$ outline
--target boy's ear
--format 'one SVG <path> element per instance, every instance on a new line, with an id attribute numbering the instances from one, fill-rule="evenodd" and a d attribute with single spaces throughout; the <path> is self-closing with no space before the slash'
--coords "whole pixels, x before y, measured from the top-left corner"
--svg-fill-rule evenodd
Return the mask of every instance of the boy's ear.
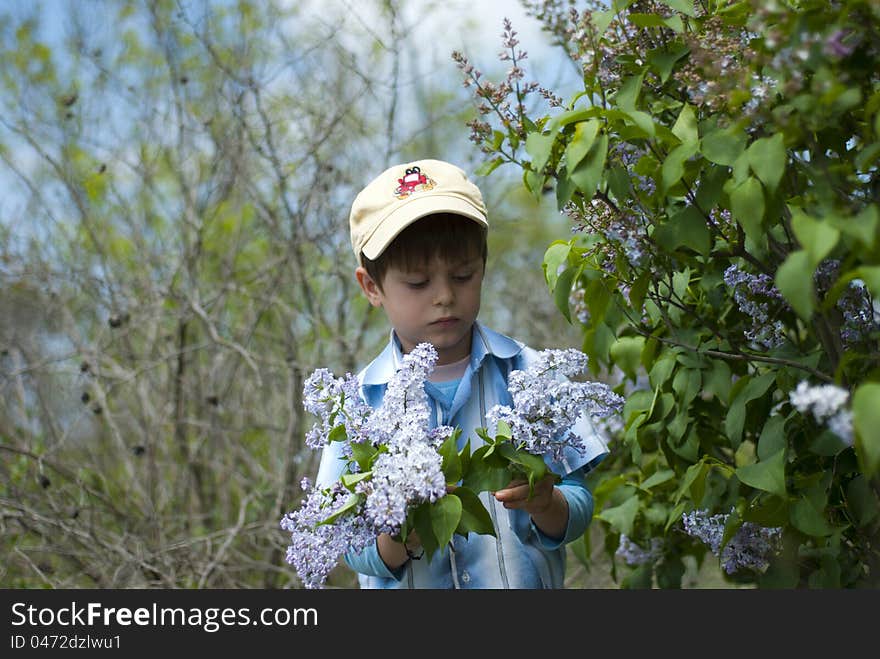
<path id="1" fill-rule="evenodd" d="M 378 285 L 363 266 L 361 266 L 356 269 L 355 273 L 358 283 L 371 304 L 376 307 L 381 307 L 381 291 Z"/>

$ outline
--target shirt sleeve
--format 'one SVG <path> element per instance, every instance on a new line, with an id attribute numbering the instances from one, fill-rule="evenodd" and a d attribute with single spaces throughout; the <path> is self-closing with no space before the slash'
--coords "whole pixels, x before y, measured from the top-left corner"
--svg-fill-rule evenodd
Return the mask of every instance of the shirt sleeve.
<path id="1" fill-rule="evenodd" d="M 345 554 L 345 562 L 356 572 L 370 576 L 388 578 L 401 581 L 405 573 L 407 564 L 405 563 L 396 570 L 390 570 L 379 555 L 378 547 L 376 542 L 374 542 L 359 553 L 349 552 Z"/>
<path id="2" fill-rule="evenodd" d="M 552 538 L 541 531 L 533 521 L 530 522 L 532 530 L 538 539 L 541 546 L 547 550 L 555 550 L 579 538 L 584 534 L 592 519 L 594 506 L 593 497 L 584 479 L 586 471 L 582 469 L 578 469 L 566 475 L 556 487 L 561 491 L 568 504 L 568 521 L 565 533 L 562 538 Z"/>

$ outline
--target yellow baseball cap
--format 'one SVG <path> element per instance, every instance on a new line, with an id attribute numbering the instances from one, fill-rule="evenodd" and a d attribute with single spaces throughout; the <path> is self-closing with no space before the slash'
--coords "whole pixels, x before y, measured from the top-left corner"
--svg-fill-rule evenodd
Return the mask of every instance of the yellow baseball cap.
<path id="1" fill-rule="evenodd" d="M 440 160 L 426 159 L 390 167 L 374 179 L 358 194 L 353 203 L 349 217 L 352 248 L 359 262 L 362 254 L 371 260 L 377 259 L 400 232 L 415 221 L 431 214 L 450 213 L 465 216 L 488 228 L 486 208 L 479 188 L 469 180 L 461 168 Z"/>

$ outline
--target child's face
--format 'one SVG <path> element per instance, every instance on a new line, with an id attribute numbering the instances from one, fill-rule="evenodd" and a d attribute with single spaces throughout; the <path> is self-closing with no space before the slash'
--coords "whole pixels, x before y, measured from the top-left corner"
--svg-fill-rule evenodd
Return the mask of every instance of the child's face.
<path id="1" fill-rule="evenodd" d="M 408 354 L 419 342 L 431 342 L 438 352 L 438 364 L 452 363 L 470 355 L 472 327 L 479 311 L 484 268 L 481 256 L 456 262 L 449 262 L 437 256 L 416 270 L 404 271 L 396 267 L 389 267 L 385 275 L 381 291 L 362 268 L 358 268 L 358 278 L 371 303 L 383 308 L 402 345 L 403 351 Z"/>

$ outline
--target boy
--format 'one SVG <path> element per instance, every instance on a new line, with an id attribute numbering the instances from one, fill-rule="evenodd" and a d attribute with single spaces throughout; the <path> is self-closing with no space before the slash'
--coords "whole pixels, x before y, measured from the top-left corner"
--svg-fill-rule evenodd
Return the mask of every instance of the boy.
<path id="1" fill-rule="evenodd" d="M 381 405 L 386 387 L 404 355 L 421 342 L 431 342 L 440 356 L 426 386 L 435 425 L 460 425 L 459 450 L 469 438 L 472 451 L 482 443 L 474 428 L 488 426 L 484 413 L 495 404 L 511 404 L 506 382 L 511 371 L 526 368 L 536 351 L 477 322 L 486 260 L 487 213 L 479 190 L 458 167 L 438 160 L 425 160 L 386 169 L 357 195 L 350 213 L 351 244 L 359 263 L 355 275 L 371 305 L 383 308 L 392 330 L 386 349 L 358 375 L 362 396 L 375 409 Z M 346 562 L 358 573 L 361 588 L 558 588 L 563 586 L 566 544 L 580 537 L 592 519 L 593 499 L 584 482 L 584 474 L 607 455 L 607 447 L 584 416 L 573 429 L 583 439 L 585 454 L 572 450 L 563 464 L 550 464 L 554 471 L 565 476 L 557 485 L 551 476 L 537 484 L 531 499 L 527 483 L 515 480 L 499 492 L 479 494 L 492 519 L 496 535 L 454 536 L 451 545 L 436 553 L 429 564 L 412 534 L 405 545 L 384 534 L 364 552 L 346 554 Z M 343 465 L 334 442 L 325 448 L 316 482 L 320 488 L 337 480 Z"/>

